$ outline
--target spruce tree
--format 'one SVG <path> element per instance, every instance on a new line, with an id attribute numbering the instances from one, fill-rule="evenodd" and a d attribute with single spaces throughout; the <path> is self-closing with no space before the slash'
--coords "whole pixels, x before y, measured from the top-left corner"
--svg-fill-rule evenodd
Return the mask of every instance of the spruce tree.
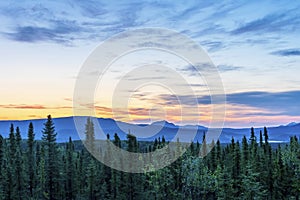
<path id="1" fill-rule="evenodd" d="M 126 174 L 127 188 L 126 186 L 128 194 L 127 195 L 127 199 L 131 199 L 130 200 L 138 198 L 139 192 L 138 187 L 139 189 L 138 178 L 139 174 L 128 173 Z M 138 152 L 138 145 L 136 137 L 130 133 L 130 130 L 129 133 L 127 135 L 127 151 L 135 153 Z M 129 163 L 129 168 L 132 167 L 131 163 Z"/>
<path id="2" fill-rule="evenodd" d="M 97 169 L 96 164 L 94 159 L 91 159 L 87 167 L 87 172 L 86 170 L 87 176 L 87 193 L 88 199 L 94 200 L 95 198 L 96 200 L 96 188 L 100 186 L 94 183 L 96 183 L 96 174 Z"/>
<path id="3" fill-rule="evenodd" d="M 206 138 L 206 134 L 204 131 L 202 140 L 201 151 L 200 156 L 204 158 L 207 154 L 208 152 Z"/>
<path id="4" fill-rule="evenodd" d="M 34 145 L 35 147 L 35 141 L 34 139 L 35 137 L 33 125 L 31 122 L 29 125 L 28 131 L 27 150 L 27 169 L 28 181 L 29 193 L 30 197 L 33 197 L 33 190 L 35 187 L 35 177 L 36 163 Z"/>
<path id="5" fill-rule="evenodd" d="M 95 151 L 95 140 L 94 125 L 92 120 L 89 116 L 87 119 L 87 121 L 85 127 L 85 134 L 86 138 L 85 139 L 85 143 L 87 150 L 91 152 L 93 154 Z"/>
<path id="6" fill-rule="evenodd" d="M 279 145 L 276 153 L 276 157 L 274 173 L 274 191 L 273 198 L 276 199 L 283 199 L 286 197 L 284 191 L 286 186 L 284 182 L 285 176 L 285 167 L 283 162 L 282 155 L 281 146 Z"/>
<path id="7" fill-rule="evenodd" d="M 69 141 L 66 146 L 66 199 L 70 200 L 75 199 L 74 188 L 75 178 L 74 180 L 75 174 L 74 163 L 73 161 L 74 145 L 70 136 Z"/>
<path id="8" fill-rule="evenodd" d="M 125 194 L 127 193 L 126 188 L 126 183 L 124 173 L 120 171 L 112 169 L 112 199 L 124 199 L 126 195 Z M 115 133 L 113 142 L 115 146 L 119 148 L 119 152 L 120 154 L 122 153 L 120 149 L 122 148 L 121 140 L 117 133 Z M 123 164 L 122 155 L 119 160 L 113 158 L 111 159 L 114 159 L 114 165 L 119 167 L 119 168 L 124 165 Z"/>
<path id="9" fill-rule="evenodd" d="M 263 135 L 261 129 L 260 132 L 260 143 L 259 141 L 260 144 L 261 149 L 263 146 Z"/>
<path id="10" fill-rule="evenodd" d="M 17 197 L 16 180 L 14 176 L 15 176 L 16 172 L 16 141 L 13 124 L 11 124 L 10 129 L 9 140 L 8 153 L 7 158 L 8 162 L 6 167 L 7 167 L 8 172 L 6 173 L 7 175 L 6 180 L 6 198 L 9 199 L 16 199 Z"/>
<path id="11" fill-rule="evenodd" d="M 5 181 L 6 175 L 5 170 L 6 172 L 5 167 L 5 143 L 4 145 L 5 141 L 1 134 L 0 136 L 0 173 L 1 171 L 0 176 L 0 199 L 4 199 L 5 197 Z"/>
<path id="12" fill-rule="evenodd" d="M 221 156 L 222 152 L 222 149 L 221 144 L 219 139 L 216 144 L 216 156 L 217 164 L 221 166 L 222 166 L 222 154 Z"/>
<path id="13" fill-rule="evenodd" d="M 16 199 L 17 199 L 21 200 L 25 194 L 24 187 L 24 178 L 25 180 L 24 167 L 22 151 L 21 142 L 22 140 L 20 130 L 18 126 L 16 129 L 16 158 L 15 162 L 16 166 L 16 178 L 15 176 L 16 182 L 16 186 L 17 194 Z"/>
<path id="14" fill-rule="evenodd" d="M 251 152 L 250 150 L 251 156 L 251 163 L 255 170 L 258 170 L 259 161 L 258 154 L 258 150 L 257 139 L 255 135 L 254 129 L 252 126 L 251 131 L 250 142 Z"/>
<path id="15" fill-rule="evenodd" d="M 107 199 L 111 199 L 111 195 L 112 195 L 114 190 L 112 186 L 112 169 L 108 166 L 104 165 L 103 168 L 103 178 L 106 186 L 105 197 Z M 105 163 L 113 163 L 112 158 L 113 160 L 113 156 L 112 151 L 110 145 L 110 138 L 109 134 L 107 134 L 107 138 L 106 143 L 107 149 L 106 149 L 104 157 Z"/>
<path id="16" fill-rule="evenodd" d="M 50 199 L 58 199 L 59 184 L 58 179 L 59 181 L 59 177 L 58 165 L 57 161 L 58 161 L 57 155 L 58 155 L 56 140 L 57 132 L 56 134 L 55 129 L 53 121 L 51 117 L 51 115 L 47 115 L 47 120 L 44 124 L 43 134 L 42 138 L 45 151 L 46 160 L 45 164 L 46 174 L 46 192 L 49 196 Z"/>
<path id="17" fill-rule="evenodd" d="M 44 145 L 41 146 L 41 148 L 39 148 L 39 144 L 37 147 L 37 157 L 39 157 L 40 157 L 39 161 L 37 165 L 37 184 L 36 182 L 37 187 L 36 192 L 37 192 L 36 197 L 38 199 L 45 199 L 49 198 L 48 194 L 46 191 L 46 187 L 47 179 L 46 181 L 47 175 L 46 167 L 45 150 Z M 39 156 L 38 155 L 39 153 L 41 155 Z M 40 149 L 40 151 L 38 150 Z"/>
<path id="18" fill-rule="evenodd" d="M 210 149 L 211 147 L 210 158 L 210 167 L 211 171 L 215 171 L 217 167 L 218 162 L 217 164 L 216 148 L 214 140 L 213 139 L 211 145 Z"/>

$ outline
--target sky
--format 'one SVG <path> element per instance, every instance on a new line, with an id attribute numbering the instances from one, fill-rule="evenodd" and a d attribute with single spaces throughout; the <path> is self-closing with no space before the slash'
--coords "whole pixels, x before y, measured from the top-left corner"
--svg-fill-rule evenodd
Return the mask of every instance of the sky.
<path id="1" fill-rule="evenodd" d="M 82 65 L 94 49 L 112 36 L 130 30 L 149 27 L 164 28 L 176 31 L 190 38 L 203 48 L 219 71 L 226 95 L 226 110 L 225 127 L 273 126 L 294 122 L 300 122 L 300 41 L 299 37 L 300 27 L 300 1 L 294 1 L 221 1 L 135 1 L 63 1 L 0 1 L 0 66 L 1 70 L 0 77 L 0 120 L 15 120 L 45 118 L 49 113 L 54 117 L 73 116 L 73 98 L 75 83 Z M 210 101 L 209 90 L 204 80 L 195 75 L 194 68 L 177 58 L 167 54 L 149 51 L 142 51 L 121 58 L 112 64 L 95 93 L 95 112 L 97 117 L 112 117 L 119 120 L 137 123 L 148 123 L 163 119 L 180 124 L 197 124 L 208 125 L 211 118 L 212 106 Z M 117 107 L 117 115 L 112 115 L 112 97 L 116 86 L 123 77 L 137 66 L 148 64 L 166 65 L 179 73 L 188 83 L 195 93 L 194 95 L 181 92 L 175 94 L 169 89 L 180 87 L 175 81 L 168 89 L 156 84 L 140 86 L 131 95 L 126 108 Z M 169 73 L 162 73 L 160 77 L 147 76 L 148 82 L 166 78 Z M 189 112 L 181 113 L 181 106 L 189 106 Z M 137 77 L 130 77 L 132 82 Z M 178 97 L 182 100 L 179 104 Z"/>

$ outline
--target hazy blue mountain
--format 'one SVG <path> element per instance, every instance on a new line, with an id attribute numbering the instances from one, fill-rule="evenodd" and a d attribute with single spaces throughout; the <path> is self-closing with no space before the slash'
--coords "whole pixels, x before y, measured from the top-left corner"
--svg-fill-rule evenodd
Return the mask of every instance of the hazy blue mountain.
<path id="1" fill-rule="evenodd" d="M 292 122 L 286 125 L 287 126 L 295 126 L 299 124 L 300 123 Z"/>
<path id="2" fill-rule="evenodd" d="M 188 142 L 192 140 L 202 142 L 203 132 L 207 132 L 207 128 L 203 126 L 190 125 L 180 126 L 164 121 L 157 121 L 149 125 L 145 124 L 133 124 L 117 121 L 107 118 L 93 118 L 97 120 L 102 129 L 97 125 L 96 121 L 94 121 L 95 127 L 96 138 L 101 139 L 105 139 L 106 134 L 110 134 L 110 137 L 113 138 L 114 133 L 117 133 L 121 139 L 126 139 L 126 136 L 129 132 L 134 135 L 140 140 L 152 141 L 156 138 L 164 136 L 169 141 L 173 139 L 179 137 L 180 141 L 184 141 Z M 70 136 L 74 140 L 79 140 L 80 136 L 84 138 L 84 133 L 86 117 L 66 117 L 64 118 L 54 118 L 55 127 L 58 134 L 57 137 L 57 142 L 62 142 L 67 141 Z M 26 139 L 29 123 L 32 122 L 34 126 L 36 137 L 37 139 L 41 139 L 45 119 L 39 119 L 35 120 L 24 120 L 18 121 L 14 120 L 0 121 L 0 134 L 5 137 L 8 137 L 10 124 L 13 123 L 15 127 L 19 126 L 21 131 L 22 137 Z M 300 136 L 300 123 L 293 122 L 287 125 L 283 125 L 276 127 L 268 127 L 269 139 L 272 142 L 285 142 L 289 141 L 290 136 Z M 224 143 L 230 142 L 231 138 L 233 137 L 240 142 L 243 136 L 249 137 L 250 133 L 250 127 L 246 128 L 235 129 L 231 128 L 224 128 L 220 136 L 220 141 Z M 263 127 L 254 129 L 258 140 L 259 138 L 259 130 L 263 131 Z M 75 126 L 74 119 L 78 122 L 78 132 Z M 212 135 L 215 130 L 212 130 L 212 133 L 208 132 Z M 153 133 L 157 133 L 154 136 Z M 217 134 L 215 138 L 217 138 Z"/>

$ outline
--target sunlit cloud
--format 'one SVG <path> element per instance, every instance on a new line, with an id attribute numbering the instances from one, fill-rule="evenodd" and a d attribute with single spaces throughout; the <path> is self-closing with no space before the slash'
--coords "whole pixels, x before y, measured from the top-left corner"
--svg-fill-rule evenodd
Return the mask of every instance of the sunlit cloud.
<path id="1" fill-rule="evenodd" d="M 10 104 L 8 105 L 0 105 L 0 108 L 4 108 L 8 109 L 6 108 L 19 109 L 44 109 L 48 108 L 42 105 L 28 105 L 22 104 L 18 105 Z"/>

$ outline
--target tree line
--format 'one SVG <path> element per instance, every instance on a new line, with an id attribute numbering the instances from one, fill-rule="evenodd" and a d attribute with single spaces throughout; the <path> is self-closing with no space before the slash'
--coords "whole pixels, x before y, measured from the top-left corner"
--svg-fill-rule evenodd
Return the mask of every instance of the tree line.
<path id="1" fill-rule="evenodd" d="M 50 114 L 44 124 L 42 140 L 36 140 L 33 124 L 29 124 L 26 140 L 22 140 L 20 129 L 11 124 L 9 138 L 3 138 L 0 134 L 0 199 L 11 199 L 15 200 L 26 199 L 96 199 L 151 199 L 155 200 L 164 199 L 300 199 L 300 144 L 296 136 L 290 138 L 290 142 L 286 144 L 279 144 L 276 148 L 272 148 L 268 140 L 268 132 L 267 128 L 257 134 L 251 127 L 249 139 L 245 135 L 240 143 L 233 138 L 229 144 L 222 144 L 218 141 L 207 143 L 204 133 L 202 142 L 192 143 L 180 158 L 167 167 L 156 171 L 135 174 L 118 171 L 106 166 L 94 158 L 86 149 L 97 151 L 98 147 L 95 138 L 93 121 L 88 117 L 85 129 L 86 141 L 85 149 L 80 141 L 72 141 L 71 137 L 68 143 L 57 144 L 55 127 Z M 108 134 L 107 139 L 117 146 L 131 152 L 151 152 L 163 147 L 169 143 L 163 138 L 158 138 L 151 142 L 138 142 L 135 136 L 128 134 L 126 141 L 121 141 L 118 135 L 114 134 L 112 139 Z M 183 151 L 183 147 L 179 144 L 174 151 L 179 152 Z M 106 159 L 113 159 L 109 153 L 104 152 Z M 208 154 L 204 158 L 200 156 Z"/>

